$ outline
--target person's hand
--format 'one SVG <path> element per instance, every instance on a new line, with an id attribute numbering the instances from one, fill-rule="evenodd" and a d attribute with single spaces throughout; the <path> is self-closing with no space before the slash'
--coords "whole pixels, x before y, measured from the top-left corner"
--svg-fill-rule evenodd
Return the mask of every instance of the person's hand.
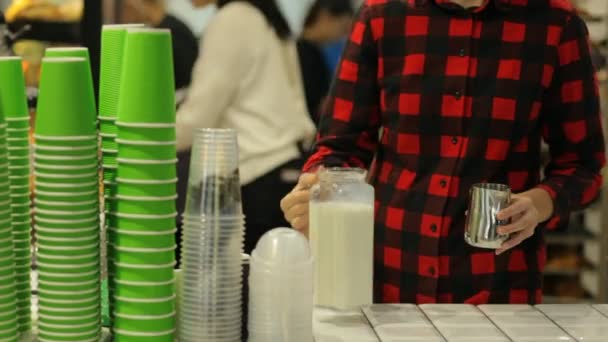
<path id="1" fill-rule="evenodd" d="M 291 192 L 282 199 L 280 204 L 286 220 L 290 223 L 293 228 L 308 236 L 309 220 L 309 210 L 310 188 L 318 182 L 318 177 L 316 173 L 305 173 L 300 176 L 298 183 Z"/>
<path id="2" fill-rule="evenodd" d="M 497 215 L 497 220 L 511 220 L 510 224 L 499 227 L 498 232 L 503 235 L 510 235 L 510 237 L 495 253 L 499 255 L 523 242 L 534 234 L 536 228 L 541 221 L 539 211 L 536 207 L 532 199 L 526 196 L 518 195 L 512 195 L 512 202 L 510 206 L 500 211 Z"/>

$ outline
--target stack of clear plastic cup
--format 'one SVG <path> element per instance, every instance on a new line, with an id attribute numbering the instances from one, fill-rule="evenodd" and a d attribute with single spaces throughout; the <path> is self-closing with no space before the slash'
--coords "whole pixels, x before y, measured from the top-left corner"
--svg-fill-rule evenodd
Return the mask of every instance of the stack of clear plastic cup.
<path id="1" fill-rule="evenodd" d="M 307 239 L 300 233 L 292 229 L 284 228 L 279 228 L 271 231 L 262 236 L 251 256 L 250 263 L 249 288 L 248 327 L 250 342 L 280 341 L 289 342 L 311 342 L 313 337 L 312 332 L 313 294 L 313 260 Z"/>
<path id="2" fill-rule="evenodd" d="M 92 84 L 88 64 L 84 58 L 43 58 L 35 134 L 36 144 L 34 150 L 35 197 L 34 212 L 37 255 L 39 306 L 38 337 L 41 342 L 98 341 L 101 335 L 100 306 L 100 260 L 98 158 L 95 107 Z"/>
<path id="3" fill-rule="evenodd" d="M 179 337 L 181 342 L 228 341 L 241 341 L 242 311 L 242 258 L 244 238 L 244 217 L 242 213 L 238 167 L 238 150 L 235 130 L 204 129 L 198 131 L 194 138 L 186 207 L 183 219 L 182 246 L 181 250 L 182 278 L 180 305 Z"/>
<path id="4" fill-rule="evenodd" d="M 117 168 L 114 193 L 106 194 L 106 224 L 108 231 L 108 267 L 111 317 L 115 341 L 173 341 L 175 336 L 175 289 L 174 284 L 176 216 L 176 153 L 175 118 L 173 70 L 171 36 L 168 30 L 129 28 L 126 33 L 123 67 L 116 123 Z M 109 176 L 104 169 L 104 177 Z"/>
<path id="5" fill-rule="evenodd" d="M 25 83 L 22 68 L 22 61 L 20 57 L 0 57 L 0 111 L 4 114 L 7 124 L 4 141 L 8 141 L 8 152 L 10 187 L 10 194 L 12 213 L 12 229 L 14 242 L 17 246 L 14 251 L 18 302 L 17 307 L 20 333 L 25 333 L 31 330 L 31 288 L 30 284 L 31 262 L 31 239 L 30 167 L 31 158 L 30 153 L 30 121 L 25 92 Z"/>

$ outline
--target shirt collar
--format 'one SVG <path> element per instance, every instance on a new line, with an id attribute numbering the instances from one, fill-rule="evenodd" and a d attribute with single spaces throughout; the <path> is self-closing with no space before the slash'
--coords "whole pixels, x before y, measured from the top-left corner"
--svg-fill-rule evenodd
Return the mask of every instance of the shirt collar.
<path id="1" fill-rule="evenodd" d="M 534 0 L 484 0 L 481 6 L 473 11 L 477 13 L 482 11 L 486 9 L 491 2 L 494 2 L 496 9 L 500 10 L 505 11 L 509 10 L 512 6 L 524 6 L 530 1 L 536 1 Z M 416 5 L 421 6 L 428 4 L 429 2 L 434 3 L 438 6 L 445 9 L 449 11 L 454 11 L 458 12 L 463 10 L 460 5 L 456 4 L 449 0 L 414 0 Z"/>

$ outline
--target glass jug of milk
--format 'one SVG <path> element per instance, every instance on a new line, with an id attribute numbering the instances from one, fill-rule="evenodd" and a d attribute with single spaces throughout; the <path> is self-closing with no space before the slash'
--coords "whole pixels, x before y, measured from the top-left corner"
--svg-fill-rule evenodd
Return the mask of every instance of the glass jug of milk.
<path id="1" fill-rule="evenodd" d="M 311 189 L 310 212 L 310 242 L 314 259 L 315 305 L 345 310 L 371 304 L 373 300 L 374 195 L 374 188 L 366 182 L 366 173 L 363 169 L 341 168 L 333 168 L 319 171 L 320 182 Z"/>

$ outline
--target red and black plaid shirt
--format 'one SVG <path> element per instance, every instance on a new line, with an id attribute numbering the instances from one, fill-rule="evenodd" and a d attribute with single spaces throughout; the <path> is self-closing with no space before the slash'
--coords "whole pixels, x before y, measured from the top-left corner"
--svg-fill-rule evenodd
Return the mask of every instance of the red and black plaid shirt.
<path id="1" fill-rule="evenodd" d="M 566 0 L 486 0 L 481 8 L 467 10 L 446 0 L 367 0 L 360 11 L 344 54 L 327 107 L 321 119 L 317 144 L 305 170 L 310 170 L 319 165 L 368 167 L 376 157 L 372 180 L 376 189 L 375 270 L 376 300 L 382 302 L 538 303 L 541 299 L 542 271 L 545 263 L 544 230 L 567 218 L 570 210 L 583 207 L 595 198 L 601 183 L 600 171 L 605 162 L 597 85 L 590 55 L 586 26 Z M 463 239 L 468 190 L 478 182 L 505 183 L 518 193 L 537 186 L 548 191 L 554 200 L 555 216 L 531 238 L 508 253 L 498 256 L 491 251 L 468 246 Z M 540 179 L 541 138 L 551 147 L 551 161 L 544 180 Z"/>

